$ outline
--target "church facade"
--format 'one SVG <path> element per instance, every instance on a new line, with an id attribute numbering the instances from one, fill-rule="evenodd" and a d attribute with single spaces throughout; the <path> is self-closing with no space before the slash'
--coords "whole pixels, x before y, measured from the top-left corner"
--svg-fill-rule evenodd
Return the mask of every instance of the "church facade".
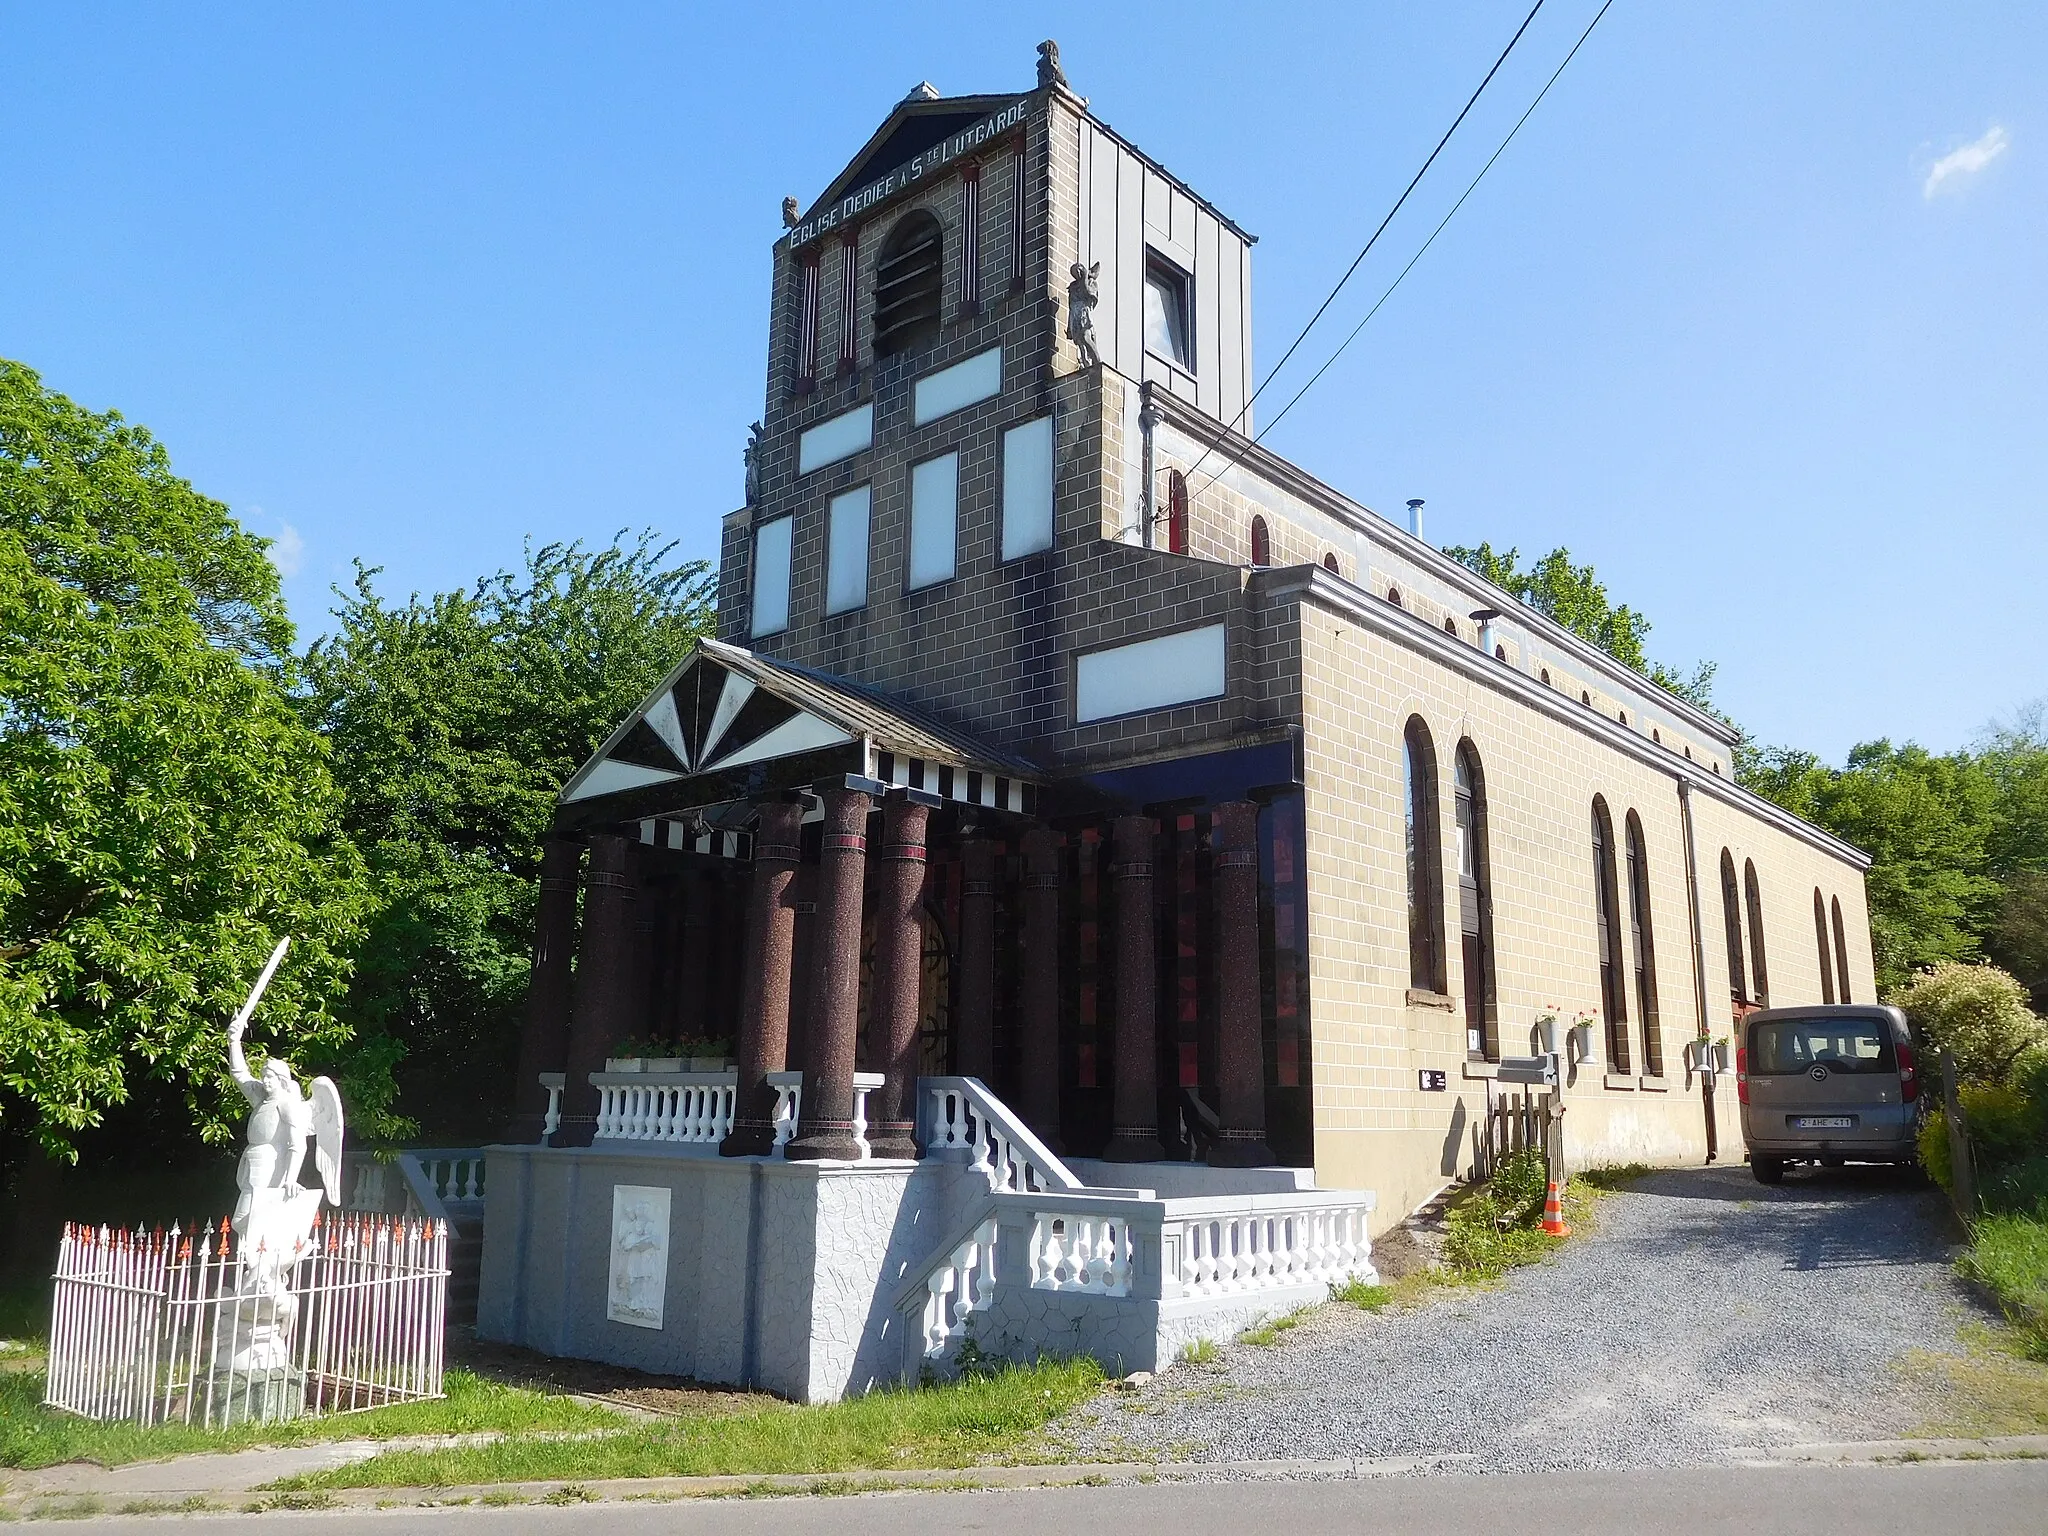
<path id="1" fill-rule="evenodd" d="M 1045 50 L 1035 89 L 981 97 L 913 91 L 808 208 L 789 205 L 772 256 L 765 412 L 749 448 L 747 504 L 724 519 L 716 627 L 566 785 L 547 857 L 516 1142 L 540 1139 L 545 1074 L 561 1082 L 557 1147 L 600 1140 L 598 1074 L 633 1041 L 726 1040 L 737 1063 L 728 1156 L 819 1162 L 920 1155 L 919 1079 L 975 1077 L 1073 1165 L 1122 1165 L 1119 1183 L 1157 1186 L 1170 1164 L 1311 1169 L 1319 1187 L 1375 1191 L 1377 1230 L 1467 1173 L 1503 1060 L 1558 1052 L 1572 1164 L 1701 1161 L 1714 1147 L 1715 1040 L 1749 1007 L 1875 996 L 1861 854 L 1736 785 L 1731 729 L 1478 578 L 1409 531 L 1252 442 L 1251 234 L 1094 115 Z M 801 1123 L 776 1132 L 777 1080 L 801 1073 Z M 1730 1094 L 1717 1131 L 1724 1157 L 1737 1141 Z"/>

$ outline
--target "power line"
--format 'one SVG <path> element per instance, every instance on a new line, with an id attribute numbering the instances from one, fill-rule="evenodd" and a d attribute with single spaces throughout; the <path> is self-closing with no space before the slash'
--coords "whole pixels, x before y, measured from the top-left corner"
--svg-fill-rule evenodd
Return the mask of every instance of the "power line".
<path id="1" fill-rule="evenodd" d="M 1425 242 L 1370 309 L 1327 360 L 1252 440 L 1257 442 L 1273 429 L 1340 357 L 1394 292 L 1474 191 L 1548 93 L 1612 5 L 1613 0 L 1607 0 L 1524 113 Z"/>
<path id="2" fill-rule="evenodd" d="M 1309 333 L 1339 295 L 1508 58 L 1546 1 L 1537 1 L 1458 115 L 1364 246 L 1280 359 L 1226 429 L 1235 430 L 1263 392 L 1305 341 Z M 1196 470 L 1222 440 L 1220 436 L 1208 444 L 1190 471 Z"/>

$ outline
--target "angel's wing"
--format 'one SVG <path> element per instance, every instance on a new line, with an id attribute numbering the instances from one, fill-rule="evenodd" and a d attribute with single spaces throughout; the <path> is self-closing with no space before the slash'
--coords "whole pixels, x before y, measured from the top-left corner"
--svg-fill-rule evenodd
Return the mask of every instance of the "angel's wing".
<path id="1" fill-rule="evenodd" d="M 343 1158 L 343 1110 L 338 1090 L 329 1078 L 320 1075 L 311 1081 L 311 1097 L 314 1138 L 315 1165 L 328 1200 L 339 1207 L 343 1202 L 342 1180 Z"/>

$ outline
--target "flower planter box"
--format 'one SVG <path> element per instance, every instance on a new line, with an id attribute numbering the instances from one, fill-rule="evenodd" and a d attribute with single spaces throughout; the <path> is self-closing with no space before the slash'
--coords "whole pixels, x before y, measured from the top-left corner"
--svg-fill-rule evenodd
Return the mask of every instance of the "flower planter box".
<path id="1" fill-rule="evenodd" d="M 644 1071 L 644 1057 L 622 1057 L 620 1058 L 607 1058 L 605 1064 L 605 1072 L 615 1074 L 638 1074 Z"/>

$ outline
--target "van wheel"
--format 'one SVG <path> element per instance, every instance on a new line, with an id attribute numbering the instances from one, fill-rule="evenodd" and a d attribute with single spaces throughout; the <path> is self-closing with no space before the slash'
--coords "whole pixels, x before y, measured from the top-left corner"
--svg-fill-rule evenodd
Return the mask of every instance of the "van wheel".
<path id="1" fill-rule="evenodd" d="M 1775 1185 L 1782 1183 L 1785 1172 L 1785 1163 L 1783 1159 L 1766 1157 L 1752 1157 L 1751 1166 L 1754 1177 L 1760 1184 Z"/>

